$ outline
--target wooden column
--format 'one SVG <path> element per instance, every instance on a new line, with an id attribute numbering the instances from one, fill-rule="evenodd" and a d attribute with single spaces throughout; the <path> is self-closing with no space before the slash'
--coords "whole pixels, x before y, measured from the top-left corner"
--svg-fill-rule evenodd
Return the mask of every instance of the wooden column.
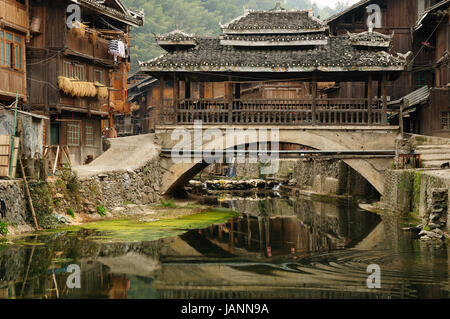
<path id="1" fill-rule="evenodd" d="M 155 124 L 156 126 L 156 123 L 161 123 L 162 119 L 163 121 L 161 114 L 163 114 L 164 110 L 165 103 L 164 102 L 164 96 L 165 80 L 164 76 L 161 76 L 160 81 L 160 95 L 160 107 L 156 115 Z"/>
<path id="2" fill-rule="evenodd" d="M 313 75 L 312 80 L 312 107 L 311 112 L 312 110 L 312 125 L 316 125 L 316 106 L 317 100 L 316 102 L 317 96 L 317 82 L 316 77 L 317 76 Z"/>
<path id="3" fill-rule="evenodd" d="M 368 124 L 372 126 L 373 120 L 372 106 L 373 96 L 372 75 L 371 72 L 370 74 L 369 72 L 367 83 L 367 90 L 368 114 Z"/>
<path id="4" fill-rule="evenodd" d="M 185 80 L 185 99 L 190 99 L 191 97 L 191 84 L 189 80 Z"/>
<path id="5" fill-rule="evenodd" d="M 386 73 L 383 73 L 381 84 L 382 103 L 382 117 L 381 121 L 382 121 L 381 125 L 387 125 L 387 101 L 386 82 L 387 80 Z"/>
<path id="6" fill-rule="evenodd" d="M 228 76 L 228 81 L 226 87 L 226 98 L 228 102 L 228 124 L 231 125 L 233 121 L 232 114 L 233 116 L 233 96 L 232 91 L 233 93 L 232 86 L 232 75 Z"/>
<path id="7" fill-rule="evenodd" d="M 173 119 L 173 124 L 176 124 L 177 122 L 178 117 L 179 101 L 179 93 L 180 91 L 178 74 L 174 73 L 173 78 L 173 115 L 172 113 Z"/>

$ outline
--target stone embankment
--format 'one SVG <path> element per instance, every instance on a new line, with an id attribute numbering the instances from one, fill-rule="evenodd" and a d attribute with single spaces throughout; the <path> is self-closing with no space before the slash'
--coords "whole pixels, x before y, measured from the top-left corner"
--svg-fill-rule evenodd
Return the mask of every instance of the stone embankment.
<path id="1" fill-rule="evenodd" d="M 161 198 L 160 193 L 162 170 L 159 161 L 159 151 L 152 134 L 108 140 L 111 146 L 105 153 L 89 165 L 74 167 L 73 171 L 64 169 L 57 172 L 56 176 L 50 177 L 45 181 L 36 181 L 30 182 L 30 189 L 39 224 L 42 228 L 50 228 L 58 226 L 61 222 L 68 223 L 75 221 L 74 215 L 80 214 L 106 216 L 107 212 L 120 211 L 116 208 L 126 208 L 131 211 L 131 206 L 140 207 L 158 202 Z M 10 234 L 21 233 L 33 230 L 30 210 L 24 192 L 23 185 L 21 179 L 11 181 L 0 181 L 0 199 L 1 209 L 0 222 L 7 223 Z"/>
<path id="2" fill-rule="evenodd" d="M 433 166 L 427 157 L 428 163 L 426 167 L 416 168 L 412 167 L 412 162 L 405 164 L 399 155 L 394 163 L 396 168 L 386 171 L 385 182 L 385 191 L 382 197 L 381 206 L 386 209 L 400 214 L 407 218 L 411 223 L 415 223 L 423 230 L 420 234 L 424 240 L 431 239 L 439 239 L 445 236 L 445 232 L 450 230 L 447 222 L 450 212 L 448 207 L 450 183 L 450 169 Z M 422 153 L 424 149 L 431 151 L 429 145 L 440 145 L 440 149 L 447 145 L 450 145 L 450 140 L 441 138 L 413 135 L 407 135 L 405 139 L 399 140 L 399 144 L 397 148 L 400 154 L 415 154 Z"/>

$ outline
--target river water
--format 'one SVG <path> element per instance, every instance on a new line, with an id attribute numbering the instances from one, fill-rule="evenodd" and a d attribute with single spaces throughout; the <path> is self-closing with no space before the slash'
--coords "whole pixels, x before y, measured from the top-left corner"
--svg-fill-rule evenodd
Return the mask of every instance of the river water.
<path id="1" fill-rule="evenodd" d="M 246 199 L 224 200 L 221 205 L 237 211 L 240 215 L 200 226 L 189 221 L 191 227 L 165 225 L 156 227 L 136 226 L 136 222 L 111 223 L 106 227 L 100 223 L 81 228 L 48 232 L 17 239 L 13 245 L 0 246 L 0 298 L 308 298 L 448 298 L 450 289 L 450 250 L 446 243 L 432 244 L 421 242 L 413 233 L 402 231 L 399 220 L 392 216 L 383 216 L 363 211 L 349 204 L 338 205 L 290 198 Z M 374 264 L 380 266 L 380 288 L 368 289 L 367 284 L 367 267 Z M 73 266 L 79 265 L 79 277 L 70 277 Z"/>

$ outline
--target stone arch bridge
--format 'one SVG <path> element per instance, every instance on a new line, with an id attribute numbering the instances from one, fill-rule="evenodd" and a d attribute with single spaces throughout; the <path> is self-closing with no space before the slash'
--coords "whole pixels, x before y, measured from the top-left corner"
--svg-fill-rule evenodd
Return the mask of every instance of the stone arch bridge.
<path id="1" fill-rule="evenodd" d="M 382 157 L 369 155 L 344 159 L 344 162 L 354 169 L 361 175 L 382 195 L 384 190 L 384 172 L 391 167 L 395 148 L 395 141 L 399 131 L 398 126 L 279 126 L 257 126 L 255 134 L 246 134 L 250 126 L 225 125 L 221 126 L 213 125 L 203 125 L 201 129 L 202 134 L 195 135 L 195 129 L 193 125 L 182 126 L 184 133 L 180 134 L 179 127 L 170 125 L 168 126 L 159 126 L 156 132 L 156 141 L 166 153 L 161 155 L 161 163 L 163 170 L 162 186 L 161 190 L 163 194 L 170 195 L 185 184 L 198 173 L 208 166 L 209 164 L 199 158 L 191 160 L 187 163 L 174 160 L 166 151 L 181 146 L 187 150 L 197 150 L 199 145 L 204 150 L 224 150 L 244 144 L 271 142 L 271 134 L 261 134 L 260 129 L 278 129 L 278 142 L 298 144 L 310 147 L 314 149 L 339 153 L 339 151 L 353 151 L 371 154 L 382 151 L 392 155 Z M 207 134 L 207 130 L 214 129 L 214 138 Z M 241 130 L 245 131 L 235 131 L 234 136 L 230 136 L 229 129 Z M 242 133 L 245 133 L 245 143 L 242 143 Z"/>

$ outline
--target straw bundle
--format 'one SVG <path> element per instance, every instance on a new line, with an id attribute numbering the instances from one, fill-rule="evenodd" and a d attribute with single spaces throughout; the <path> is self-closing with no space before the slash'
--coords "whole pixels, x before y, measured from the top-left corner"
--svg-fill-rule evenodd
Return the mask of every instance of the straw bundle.
<path id="1" fill-rule="evenodd" d="M 90 35 L 90 39 L 91 43 L 95 45 L 96 44 L 98 39 L 98 35 L 97 31 L 93 30 L 92 29 L 92 33 Z"/>
<path id="2" fill-rule="evenodd" d="M 58 84 L 60 89 L 66 94 L 70 94 L 72 90 L 72 82 L 69 78 L 61 76 L 59 76 L 58 79 Z"/>
<path id="3" fill-rule="evenodd" d="M 94 97 L 97 95 L 97 91 L 95 86 L 94 83 L 90 82 L 73 82 L 75 88 L 75 95 L 81 97 Z"/>
<path id="4" fill-rule="evenodd" d="M 86 33 L 86 28 L 88 27 L 84 24 L 78 21 L 75 21 L 72 25 L 72 27 L 70 31 L 71 32 L 76 36 L 79 37 L 84 37 Z"/>
<path id="5" fill-rule="evenodd" d="M 100 83 L 98 82 L 95 83 L 95 84 L 97 87 L 97 94 L 99 99 L 107 99 L 108 97 L 108 88 Z"/>
<path id="6" fill-rule="evenodd" d="M 59 88 L 66 94 L 70 95 L 74 97 L 95 97 L 97 94 L 97 90 L 93 82 L 87 82 L 79 81 L 65 77 L 59 76 L 58 79 Z"/>
<path id="7" fill-rule="evenodd" d="M 131 112 L 138 111 L 140 109 L 140 105 L 135 102 L 134 102 L 133 103 L 132 102 L 130 106 L 130 110 Z"/>

